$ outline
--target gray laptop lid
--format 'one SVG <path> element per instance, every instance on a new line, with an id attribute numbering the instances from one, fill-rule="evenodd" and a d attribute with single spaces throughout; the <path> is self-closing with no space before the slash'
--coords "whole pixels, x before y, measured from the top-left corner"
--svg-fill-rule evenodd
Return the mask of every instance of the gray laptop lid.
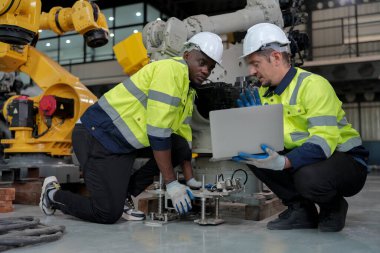
<path id="1" fill-rule="evenodd" d="M 235 156 L 240 152 L 244 152 L 254 154 L 263 153 L 260 147 L 261 144 L 266 144 L 277 151 L 282 151 L 284 146 L 283 117 L 283 107 L 281 103 L 274 105 L 269 105 L 219 110 L 210 112 L 210 120 L 213 160 L 222 160 L 229 159 L 233 156 Z"/>

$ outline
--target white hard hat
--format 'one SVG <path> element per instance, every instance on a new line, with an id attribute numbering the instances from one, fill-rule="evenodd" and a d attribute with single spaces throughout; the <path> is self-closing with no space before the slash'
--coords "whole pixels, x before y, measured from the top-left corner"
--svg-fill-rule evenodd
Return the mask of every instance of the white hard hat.
<path id="1" fill-rule="evenodd" d="M 186 45 L 193 44 L 199 47 L 200 50 L 213 60 L 219 64 L 221 64 L 222 60 L 223 48 L 222 39 L 217 35 L 213 33 L 209 32 L 200 32 L 189 39 L 185 44 Z"/>
<path id="2" fill-rule="evenodd" d="M 240 57 L 242 58 L 247 56 L 254 52 L 258 51 L 264 47 L 272 48 L 278 51 L 289 51 L 288 46 L 290 42 L 282 29 L 276 25 L 269 23 L 261 23 L 255 25 L 248 29 L 247 33 L 244 39 L 243 46 L 243 55 Z"/>

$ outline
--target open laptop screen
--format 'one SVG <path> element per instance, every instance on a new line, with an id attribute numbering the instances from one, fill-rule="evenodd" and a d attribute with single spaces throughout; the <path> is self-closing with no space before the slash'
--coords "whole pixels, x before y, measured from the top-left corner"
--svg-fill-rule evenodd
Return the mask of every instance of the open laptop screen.
<path id="1" fill-rule="evenodd" d="M 239 151 L 254 154 L 263 153 L 260 147 L 261 144 L 266 144 L 276 151 L 280 151 L 284 149 L 283 112 L 283 107 L 281 103 L 274 105 L 270 105 L 236 108 L 213 111 L 210 112 L 210 121 L 211 133 L 212 151 L 213 155 L 212 160 L 225 160 L 237 155 Z"/>

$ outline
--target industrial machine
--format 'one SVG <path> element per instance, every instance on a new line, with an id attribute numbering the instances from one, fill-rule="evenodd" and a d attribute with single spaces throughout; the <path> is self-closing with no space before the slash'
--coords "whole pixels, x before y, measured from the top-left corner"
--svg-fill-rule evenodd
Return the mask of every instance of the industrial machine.
<path id="1" fill-rule="evenodd" d="M 42 92 L 39 96 L 31 97 L 16 95 L 8 99 L 3 106 L 3 114 L 8 124 L 12 135 L 0 142 L 6 146 L 4 150 L 5 158 L 0 165 L 0 181 L 4 182 L 49 176 L 53 174 L 62 182 L 79 182 L 80 178 L 79 167 L 72 162 L 71 134 L 75 124 L 84 111 L 98 99 L 74 76 L 34 47 L 38 40 L 38 30 L 50 30 L 58 34 L 62 34 L 69 31 L 76 31 L 84 36 L 88 46 L 97 47 L 105 45 L 108 41 L 108 30 L 105 17 L 96 4 L 85 0 L 76 1 L 71 8 L 54 7 L 47 13 L 41 12 L 41 0 L 1 0 L 0 7 L 0 72 L 22 72 L 30 76 L 37 86 L 41 88 Z"/>
<path id="2" fill-rule="evenodd" d="M 228 39 L 235 32 L 246 32 L 248 28 L 255 24 L 263 22 L 270 22 L 282 27 L 288 27 L 289 38 L 292 43 L 291 48 L 293 59 L 298 59 L 302 65 L 302 56 L 299 52 L 307 48 L 308 36 L 294 29 L 295 26 L 305 22 L 306 15 L 300 11 L 301 1 L 287 1 L 287 10 L 281 10 L 279 0 L 248 0 L 245 8 L 236 12 L 209 17 L 205 15 L 192 16 L 182 20 L 172 17 L 166 21 L 158 20 L 148 23 L 144 28 L 142 34 L 136 34 L 132 35 L 113 47 L 118 61 L 126 73 L 130 75 L 149 62 L 170 57 L 181 55 L 184 43 L 195 34 L 204 31 L 213 32 L 220 35 L 229 34 Z M 267 195 L 261 193 L 261 184 L 246 165 L 230 161 L 222 161 L 216 162 L 210 161 L 211 153 L 211 137 L 208 117 L 209 111 L 235 107 L 235 101 L 243 88 L 255 84 L 254 80 L 248 76 L 247 67 L 243 59 L 238 59 L 242 52 L 242 41 L 227 39 L 222 61 L 222 66 L 217 66 L 212 72 L 207 83 L 197 90 L 198 99 L 196 101 L 191 124 L 193 132 L 193 152 L 197 153 L 197 158 L 194 159 L 194 174 L 198 179 L 205 178 L 206 183 L 215 183 L 215 175 L 223 175 L 227 178 L 238 172 L 243 172 L 248 179 L 240 193 L 229 196 L 230 200 L 255 206 L 260 206 Z M 200 198 L 204 198 L 204 195 L 200 194 Z M 295 60 L 294 65 L 299 65 Z"/>

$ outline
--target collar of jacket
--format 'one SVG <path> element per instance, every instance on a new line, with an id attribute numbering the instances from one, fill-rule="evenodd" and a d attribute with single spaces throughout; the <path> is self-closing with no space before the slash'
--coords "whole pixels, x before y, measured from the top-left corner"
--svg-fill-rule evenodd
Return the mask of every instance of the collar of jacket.
<path id="1" fill-rule="evenodd" d="M 184 57 L 172 57 L 171 59 L 175 60 L 187 66 L 187 62 L 182 58 Z"/>
<path id="2" fill-rule="evenodd" d="M 272 86 L 268 88 L 268 89 L 263 96 L 266 97 L 270 97 L 274 95 L 275 94 L 280 96 L 283 92 L 288 86 L 291 82 L 292 80 L 295 76 L 297 72 L 297 71 L 294 67 L 290 67 L 290 68 L 278 86 Z"/>

